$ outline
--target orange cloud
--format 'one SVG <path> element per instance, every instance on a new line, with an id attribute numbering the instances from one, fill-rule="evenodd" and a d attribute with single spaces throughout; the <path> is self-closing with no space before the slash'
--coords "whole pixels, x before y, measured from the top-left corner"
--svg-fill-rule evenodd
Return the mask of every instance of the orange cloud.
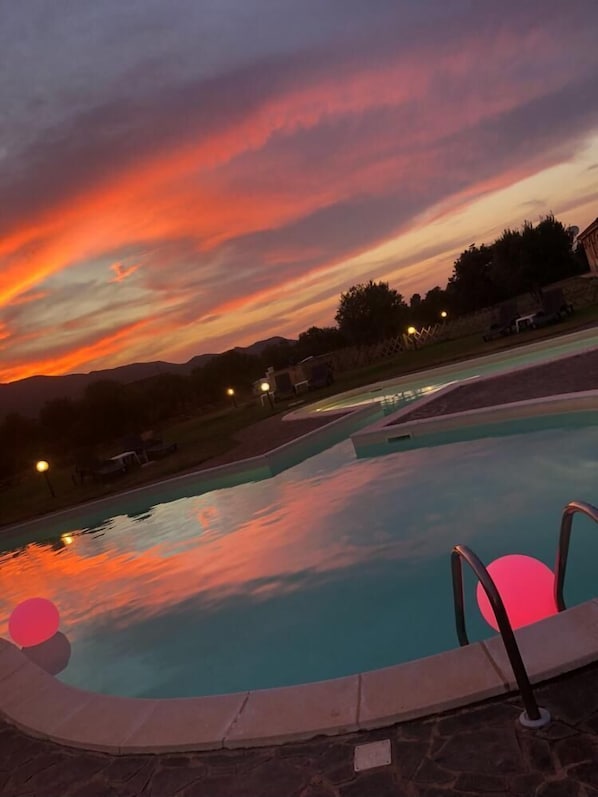
<path id="1" fill-rule="evenodd" d="M 490 119 L 498 119 L 546 92 L 546 76 L 540 68 L 520 73 L 520 53 L 538 53 L 539 63 L 548 63 L 556 44 L 547 33 L 533 31 L 491 31 L 389 55 L 368 66 L 348 56 L 341 71 L 322 64 L 272 88 L 270 95 L 255 100 L 242 118 L 222 122 L 209 132 L 190 123 L 187 139 L 160 148 L 114 173 L 109 170 L 86 191 L 54 204 L 1 237 L 0 304 L 14 305 L 46 279 L 69 268 L 82 267 L 121 249 L 157 250 L 138 279 L 153 294 L 156 310 L 176 288 L 185 293 L 188 279 L 193 286 L 187 300 L 199 301 L 201 322 L 229 313 L 229 333 L 240 326 L 231 314 L 250 308 L 270 314 L 280 295 L 294 289 L 299 303 L 306 304 L 304 282 L 328 277 L 330 269 L 415 223 L 416 210 L 434 204 L 433 190 L 450 194 L 450 187 L 432 188 L 454 174 L 453 197 L 458 204 L 528 172 L 533 162 L 493 175 L 460 174 L 447 141 L 474 130 Z M 400 216 L 368 234 L 366 218 L 361 240 L 346 244 L 317 235 L 311 240 L 307 222 L 321 212 L 364 197 L 381 198 L 400 189 L 416 208 L 408 220 Z M 31 367 L 55 374 L 86 366 L 85 351 L 97 361 L 116 353 L 108 344 L 104 355 L 92 345 L 69 354 L 5 368 L 2 375 L 29 374 Z M 194 258 L 180 269 L 159 259 L 161 246 L 188 240 Z M 250 252 L 246 265 L 235 250 L 237 275 L 227 259 L 232 249 L 244 251 L 245 239 L 280 232 L 280 239 Z M 329 142 L 319 159 L 291 145 L 314 130 Z M 112 283 L 123 282 L 140 268 L 117 260 L 111 264 Z M 344 128 L 355 124 L 356 134 L 335 147 L 329 130 L 342 119 Z M 181 349 L 192 333 L 172 315 L 173 349 Z M 566 85 L 576 65 L 568 62 L 550 81 L 550 91 Z M 284 229 L 304 223 L 303 246 L 296 240 L 284 241 Z M 488 78 L 481 92 L 474 76 L 479 63 L 484 63 Z M 448 79 L 465 87 L 457 97 L 443 89 Z M 331 280 L 331 304 L 341 275 Z M 222 276 L 218 281 L 212 272 L 219 269 Z M 214 334 L 223 335 L 222 325 Z"/>
<path id="2" fill-rule="evenodd" d="M 144 333 L 149 335 L 155 333 L 148 330 L 151 320 L 146 320 L 127 325 L 112 333 L 92 343 L 78 347 L 64 354 L 51 357 L 32 360 L 28 363 L 9 365 L 0 369 L 0 382 L 10 382 L 41 374 L 50 375 L 58 375 L 73 371 L 97 359 L 107 358 L 124 348 L 130 337 Z"/>
<path id="3" fill-rule="evenodd" d="M 123 266 L 123 264 L 119 262 L 111 264 L 110 269 L 115 273 L 115 277 L 109 281 L 112 283 L 118 283 L 126 279 L 138 270 L 139 264 L 134 265 L 127 267 Z"/>

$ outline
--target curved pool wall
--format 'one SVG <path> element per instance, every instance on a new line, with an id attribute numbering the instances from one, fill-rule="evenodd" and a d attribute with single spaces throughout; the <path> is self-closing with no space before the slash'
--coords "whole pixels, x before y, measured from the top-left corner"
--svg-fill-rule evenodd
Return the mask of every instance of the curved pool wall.
<path id="1" fill-rule="evenodd" d="M 403 402 L 403 396 L 407 401 L 424 396 L 443 387 L 452 382 L 472 378 L 522 370 L 534 365 L 566 358 L 598 347 L 598 326 L 554 338 L 487 355 L 411 373 L 347 391 L 297 409 L 287 415 L 285 419 L 292 420 L 310 417 L 315 413 L 337 413 L 372 402 L 381 402 L 385 399 L 395 399 L 399 408 Z"/>

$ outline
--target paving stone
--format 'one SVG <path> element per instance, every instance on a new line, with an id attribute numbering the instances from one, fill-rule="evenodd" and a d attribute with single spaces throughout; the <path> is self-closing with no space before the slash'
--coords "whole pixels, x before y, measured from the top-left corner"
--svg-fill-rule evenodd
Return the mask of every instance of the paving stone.
<path id="1" fill-rule="evenodd" d="M 554 774 L 555 768 L 554 762 L 552 757 L 550 744 L 545 740 L 534 735 L 533 731 L 522 730 L 519 735 L 519 743 L 529 764 L 531 769 L 544 773 Z"/>
<path id="2" fill-rule="evenodd" d="M 456 772 L 478 772 L 501 775 L 521 771 L 521 754 L 512 728 L 508 727 L 499 729 L 495 728 L 487 729 L 474 733 L 460 733 L 448 740 L 441 752 L 435 756 L 435 762 Z"/>
<path id="3" fill-rule="evenodd" d="M 47 749 L 46 743 L 40 740 L 29 737 L 24 734 L 9 734 L 7 739 L 3 739 L 2 758 L 2 766 L 9 769 L 19 767 L 27 764 L 38 756 L 43 754 Z"/>
<path id="4" fill-rule="evenodd" d="M 302 769 L 289 760 L 283 761 L 275 758 L 270 761 L 254 768 L 244 778 L 238 778 L 231 793 L 236 797 L 280 797 L 284 795 L 290 797 L 297 794 L 309 784 L 311 777 L 310 773 Z"/>
<path id="5" fill-rule="evenodd" d="M 532 772 L 514 776 L 509 782 L 510 790 L 514 795 L 522 795 L 525 797 L 529 797 L 535 794 L 536 790 L 545 780 L 544 776 L 540 773 L 536 772 Z"/>
<path id="6" fill-rule="evenodd" d="M 577 735 L 580 731 L 575 727 L 566 723 L 557 720 L 552 722 L 547 726 L 536 731 L 536 735 L 540 738 L 544 738 L 548 740 L 556 740 L 571 737 Z"/>
<path id="7" fill-rule="evenodd" d="M 584 723 L 579 725 L 579 728 L 590 732 L 594 734 L 598 734 L 598 715 L 595 714 L 587 718 Z"/>
<path id="8" fill-rule="evenodd" d="M 202 770 L 198 770 L 194 768 L 189 767 L 185 768 L 166 768 L 153 773 L 146 786 L 143 792 L 144 797 L 169 797 L 172 795 L 177 795 L 185 786 L 195 786 L 202 778 L 204 774 Z"/>
<path id="9" fill-rule="evenodd" d="M 540 786 L 536 793 L 537 797 L 585 797 L 584 793 L 579 784 L 568 779 L 549 782 Z"/>
<path id="10" fill-rule="evenodd" d="M 65 761 L 59 762 L 55 758 L 54 763 L 48 766 L 33 771 L 29 770 L 30 775 L 22 785 L 26 789 L 30 790 L 36 794 L 59 794 L 64 787 L 72 783 L 76 783 L 77 779 L 72 776 Z M 87 780 L 91 777 L 91 774 L 84 779 Z M 66 761 L 70 760 L 65 756 Z"/>
<path id="11" fill-rule="evenodd" d="M 433 760 L 441 753 L 450 737 L 443 737 L 437 736 L 432 738 L 429 744 L 428 757 Z"/>
<path id="12" fill-rule="evenodd" d="M 578 735 L 557 742 L 554 747 L 555 753 L 562 766 L 566 767 L 572 764 L 580 763 L 598 758 L 598 739 L 585 735 Z"/>
<path id="13" fill-rule="evenodd" d="M 595 761 L 591 763 L 586 763 L 578 764 L 570 768 L 567 772 L 568 777 L 573 778 L 595 788 L 598 788 L 598 765 Z"/>
<path id="14" fill-rule="evenodd" d="M 441 767 L 436 763 L 425 758 L 413 776 L 413 780 L 418 783 L 426 783 L 440 785 L 445 785 L 455 780 L 455 774 Z"/>
<path id="15" fill-rule="evenodd" d="M 326 780 L 335 785 L 341 785 L 353 779 L 355 776 L 353 765 L 342 764 L 329 770 L 325 774 Z"/>
<path id="16" fill-rule="evenodd" d="M 271 754 L 281 758 L 291 758 L 295 757 L 314 758 L 322 754 L 323 750 L 332 745 L 327 736 L 325 740 L 321 738 L 312 742 L 290 743 L 271 748 L 262 748 L 269 750 Z M 356 739 L 363 734 L 360 733 L 355 735 Z M 359 740 L 352 743 L 357 744 Z"/>
<path id="17" fill-rule="evenodd" d="M 396 741 L 393 747 L 393 763 L 400 777 L 408 780 L 411 779 L 426 757 L 428 747 L 428 743 L 415 741 Z"/>
<path id="18" fill-rule="evenodd" d="M 187 753 L 182 753 L 180 754 L 169 754 L 159 757 L 160 766 L 165 768 L 172 767 L 180 767 L 191 766 L 193 765 L 194 757 Z"/>
<path id="19" fill-rule="evenodd" d="M 588 719 L 598 712 L 598 679 L 594 673 L 590 679 L 586 674 L 581 674 L 579 678 L 554 684 L 548 693 L 545 704 L 553 716 L 570 723 L 576 724 Z"/>
<path id="20" fill-rule="evenodd" d="M 330 786 L 324 783 L 314 783 L 309 785 L 299 793 L 299 797 L 336 797 L 337 792 Z"/>
<path id="21" fill-rule="evenodd" d="M 97 779 L 73 785 L 68 791 L 64 793 L 65 797 L 132 797 L 131 793 L 120 788 L 116 788 L 110 784 L 98 778 Z M 41 797 L 40 794 L 35 797 Z M 166 795 L 161 796 L 166 797 Z"/>
<path id="22" fill-rule="evenodd" d="M 349 780 L 355 776 L 353 763 L 354 751 L 355 745 L 337 745 L 326 748 L 318 758 L 314 760 L 314 765 L 319 773 L 332 783 L 338 784 Z"/>
<path id="23" fill-rule="evenodd" d="M 150 769 L 156 765 L 154 757 L 144 756 L 124 756 L 122 757 L 107 757 L 104 764 L 104 777 L 109 782 L 126 782 L 143 771 L 147 771 L 149 776 Z"/>
<path id="24" fill-rule="evenodd" d="M 396 784 L 390 771 L 380 771 L 373 773 L 365 773 L 358 775 L 355 781 L 340 788 L 339 793 L 340 797 L 400 797 L 401 791 L 398 785 Z"/>
<path id="25" fill-rule="evenodd" d="M 259 750 L 252 750 L 226 751 L 215 753 L 201 754 L 201 762 L 208 767 L 210 774 L 242 772 L 245 772 L 257 766 L 265 763 L 273 757 L 274 751 L 270 749 L 263 749 Z M 200 759 L 199 756 L 191 756 L 190 760 L 197 763 Z"/>
<path id="26" fill-rule="evenodd" d="M 440 719 L 437 724 L 438 733 L 442 736 L 450 736 L 463 731 L 484 729 L 490 726 L 504 722 L 512 722 L 517 718 L 521 710 L 511 704 L 495 703 L 484 706 Z"/>
<path id="27" fill-rule="evenodd" d="M 192 790 L 189 797 L 249 797 L 250 792 L 245 789 L 246 784 L 239 784 L 235 776 L 231 776 L 225 777 L 208 777 L 192 786 Z M 260 792 L 256 791 L 253 797 L 261 797 Z M 171 797 L 168 795 L 163 795 L 163 797 Z M 181 797 L 177 793 L 176 797 Z M 253 788 L 256 788 L 254 783 Z"/>
<path id="28" fill-rule="evenodd" d="M 396 730 L 396 738 L 400 740 L 429 741 L 436 729 L 437 725 L 437 720 L 429 720 L 427 721 L 421 721 L 404 723 L 398 726 Z"/>
<path id="29" fill-rule="evenodd" d="M 507 788 L 505 778 L 497 775 L 489 775 L 481 773 L 465 773 L 459 775 L 455 783 L 455 788 L 458 790 L 480 794 L 494 793 L 507 794 Z"/>

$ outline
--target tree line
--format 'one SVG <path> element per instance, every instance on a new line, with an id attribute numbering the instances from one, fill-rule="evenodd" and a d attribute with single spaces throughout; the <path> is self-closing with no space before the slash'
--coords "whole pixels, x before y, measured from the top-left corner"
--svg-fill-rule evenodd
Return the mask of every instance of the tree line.
<path id="1" fill-rule="evenodd" d="M 263 376 L 267 367 L 282 368 L 308 357 L 320 355 L 351 345 L 367 345 L 404 332 L 409 325 L 428 326 L 438 322 L 443 311 L 453 318 L 491 306 L 526 292 L 540 295 L 543 286 L 588 270 L 583 248 L 574 248 L 575 228 L 567 228 L 550 213 L 535 226 L 526 221 L 519 230 L 506 229 L 492 244 L 472 245 L 461 253 L 453 265 L 453 271 L 444 289 L 436 285 L 423 296 L 415 293 L 407 303 L 402 295 L 383 281 L 357 284 L 341 295 L 333 327 L 311 327 L 300 334 L 296 342 L 284 342 L 266 347 L 258 357 L 235 349 L 216 356 L 187 375 L 167 373 L 129 384 L 102 379 L 89 385 L 80 399 L 62 398 L 46 402 L 36 419 L 15 413 L 6 416 L 0 425 L 0 485 L 28 467 L 43 451 L 46 456 L 68 457 L 143 430 L 157 428 L 173 419 L 224 404 L 228 387 L 249 395 L 253 382 Z"/>

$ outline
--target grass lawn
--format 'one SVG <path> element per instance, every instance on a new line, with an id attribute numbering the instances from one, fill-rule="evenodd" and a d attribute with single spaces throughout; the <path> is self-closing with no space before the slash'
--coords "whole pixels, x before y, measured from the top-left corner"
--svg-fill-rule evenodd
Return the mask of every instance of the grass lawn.
<path id="1" fill-rule="evenodd" d="M 231 407 L 173 423 L 161 431 L 166 443 L 176 442 L 179 448 L 175 453 L 106 484 L 94 482 L 79 485 L 73 484 L 71 466 L 54 466 L 49 475 L 56 497 L 52 498 L 43 477 L 33 470 L 24 474 L 18 483 L 0 491 L 0 525 L 13 523 L 164 478 L 200 466 L 211 458 L 227 451 L 235 446 L 235 433 L 263 419 L 266 414 L 264 408 L 255 404 L 248 404 L 235 409 Z M 560 335 L 598 323 L 598 306 L 592 306 L 578 312 L 561 324 L 527 332 L 484 343 L 479 334 L 448 341 L 401 353 L 392 358 L 338 375 L 334 385 L 310 394 L 309 401 L 316 401 L 347 390 L 440 365 L 517 347 L 539 340 Z M 288 409 L 288 401 L 276 405 L 276 412 L 283 413 Z"/>

